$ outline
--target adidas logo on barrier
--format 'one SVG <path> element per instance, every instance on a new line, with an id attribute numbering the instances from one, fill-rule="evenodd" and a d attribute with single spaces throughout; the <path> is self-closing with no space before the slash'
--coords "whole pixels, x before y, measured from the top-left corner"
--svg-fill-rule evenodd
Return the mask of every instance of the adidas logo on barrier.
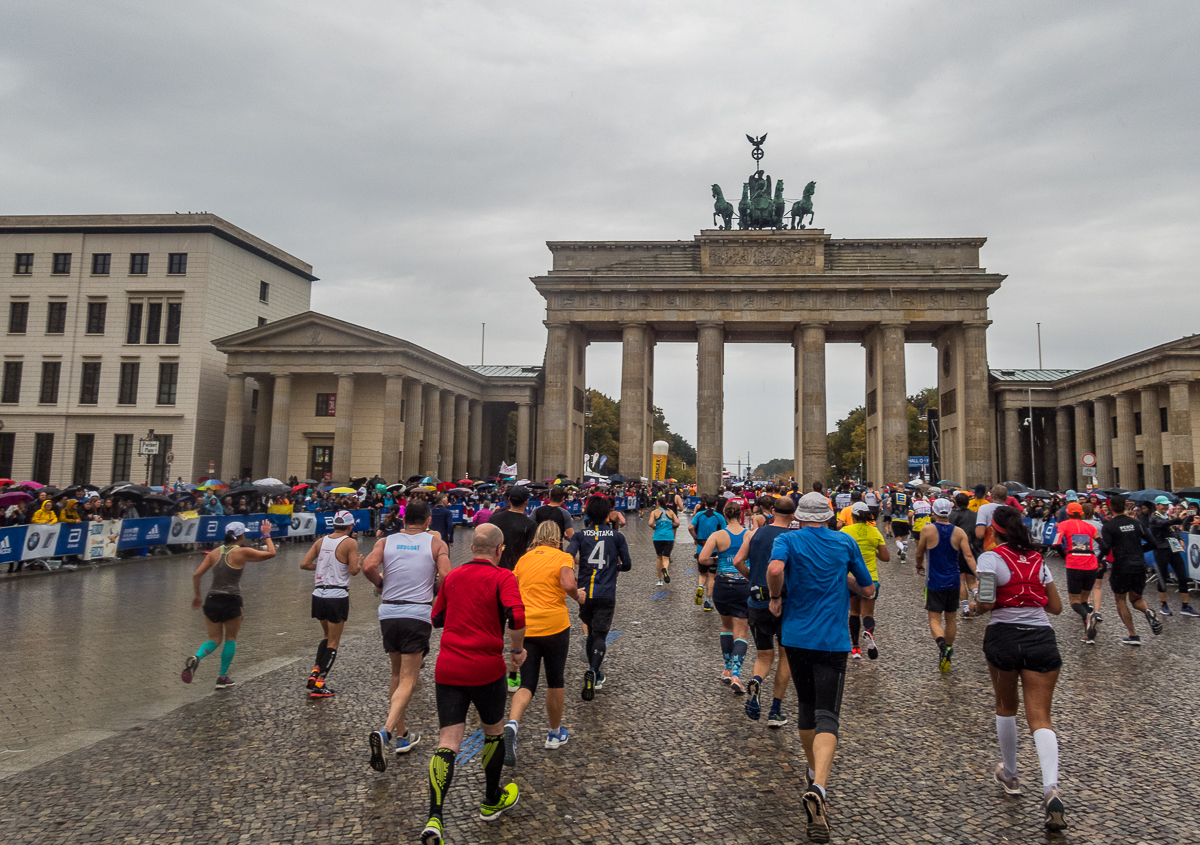
<path id="1" fill-rule="evenodd" d="M 158 526 L 152 526 L 145 536 L 146 540 L 154 539 L 158 539 L 160 535 Z"/>
<path id="2" fill-rule="evenodd" d="M 11 554 L 11 545 L 8 537 L 4 537 L 3 539 L 0 539 L 0 554 Z"/>

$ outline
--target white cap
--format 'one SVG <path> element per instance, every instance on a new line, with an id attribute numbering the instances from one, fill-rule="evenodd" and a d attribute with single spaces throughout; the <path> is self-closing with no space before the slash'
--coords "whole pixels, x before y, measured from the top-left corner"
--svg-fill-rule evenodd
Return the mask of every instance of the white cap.
<path id="1" fill-rule="evenodd" d="M 948 516 L 952 510 L 952 505 L 949 499 L 939 498 L 934 501 L 932 505 L 933 514 L 940 516 Z"/>
<path id="2" fill-rule="evenodd" d="M 865 502 L 857 502 L 852 505 L 851 510 L 852 515 L 857 515 L 870 514 L 870 508 Z"/>
<path id="3" fill-rule="evenodd" d="M 332 523 L 335 527 L 350 527 L 354 526 L 355 522 L 353 514 L 349 511 L 345 510 L 341 510 L 334 515 Z"/>
<path id="4" fill-rule="evenodd" d="M 796 521 L 814 523 L 826 522 L 833 517 L 833 513 L 826 498 L 820 493 L 814 491 L 806 494 L 799 501 L 795 515 Z"/>
<path id="5" fill-rule="evenodd" d="M 235 537 L 239 537 L 245 535 L 246 531 L 246 525 L 238 520 L 227 524 L 226 529 L 226 534 L 231 534 Z"/>

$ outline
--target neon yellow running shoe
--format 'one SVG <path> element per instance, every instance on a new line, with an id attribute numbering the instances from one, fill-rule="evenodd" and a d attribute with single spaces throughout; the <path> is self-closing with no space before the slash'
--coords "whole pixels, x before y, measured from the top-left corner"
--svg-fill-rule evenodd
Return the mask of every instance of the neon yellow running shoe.
<path id="1" fill-rule="evenodd" d="M 482 804 L 480 808 L 480 816 L 484 821 L 491 822 L 497 820 L 507 811 L 518 803 L 519 797 L 519 790 L 516 783 L 509 783 L 502 790 L 499 801 L 495 805 Z"/>
<path id="2" fill-rule="evenodd" d="M 422 845 L 443 845 L 444 841 L 444 830 L 441 819 L 433 815 L 429 820 L 421 835 L 421 841 Z"/>

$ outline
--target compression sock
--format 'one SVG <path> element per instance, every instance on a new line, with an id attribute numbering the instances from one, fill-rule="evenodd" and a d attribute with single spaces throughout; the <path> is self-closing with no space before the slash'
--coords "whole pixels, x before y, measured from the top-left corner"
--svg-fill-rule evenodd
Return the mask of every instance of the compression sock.
<path id="1" fill-rule="evenodd" d="M 939 649 L 944 649 L 947 645 L 946 641 L 944 637 L 938 637 L 935 639 L 937 646 L 938 644 Z"/>
<path id="2" fill-rule="evenodd" d="M 996 728 L 1006 776 L 1011 777 L 1017 775 L 1017 752 L 1018 734 L 1015 716 L 1004 716 L 996 715 Z"/>
<path id="3" fill-rule="evenodd" d="M 782 699 L 778 698 L 773 698 L 771 706 L 770 711 L 778 713 L 781 712 L 782 704 Z"/>
<path id="4" fill-rule="evenodd" d="M 1058 768 L 1059 754 L 1056 734 L 1052 729 L 1043 728 L 1034 731 L 1033 735 L 1042 771 L 1043 793 L 1046 794 L 1050 789 L 1058 784 Z"/>
<path id="5" fill-rule="evenodd" d="M 1085 603 L 1080 602 L 1078 603 L 1072 603 L 1071 606 L 1072 610 L 1078 614 L 1086 623 L 1086 619 L 1089 612 L 1088 607 Z"/>
<path id="6" fill-rule="evenodd" d="M 220 676 L 226 676 L 235 654 L 237 645 L 235 641 L 231 641 L 227 640 L 222 647 L 220 667 Z"/>
<path id="7" fill-rule="evenodd" d="M 217 644 L 213 641 L 207 641 L 201 645 L 195 654 L 197 660 L 201 660 L 216 650 Z"/>
<path id="8" fill-rule="evenodd" d="M 429 793 L 430 801 L 429 816 L 441 819 L 443 812 L 443 804 L 454 774 L 456 752 L 446 748 L 438 748 L 432 755 L 429 766 Z"/>
<path id="9" fill-rule="evenodd" d="M 875 620 L 873 616 L 864 616 L 862 619 L 862 626 L 865 631 L 874 636 L 875 626 Z"/>
<path id="10" fill-rule="evenodd" d="M 731 631 L 722 631 L 720 634 L 720 646 L 723 658 L 724 666 L 725 670 L 732 670 L 732 665 L 733 635 Z"/>
<path id="11" fill-rule="evenodd" d="M 326 647 L 325 660 L 320 676 L 323 680 L 332 668 L 332 667 L 336 659 L 338 651 L 335 649 Z"/>
<path id="12" fill-rule="evenodd" d="M 491 736 L 485 736 L 482 754 L 482 763 L 485 774 L 485 796 L 484 803 L 494 805 L 499 802 L 501 795 L 500 785 L 503 763 L 503 734 Z"/>
<path id="13" fill-rule="evenodd" d="M 849 618 L 849 629 L 853 647 L 858 647 L 859 643 L 861 620 L 860 616 L 851 615 Z"/>
<path id="14" fill-rule="evenodd" d="M 743 663 L 747 652 L 748 645 L 746 640 L 739 638 L 734 641 L 732 648 L 731 668 L 735 677 L 740 677 Z"/>
<path id="15" fill-rule="evenodd" d="M 601 667 L 605 657 L 606 651 L 606 645 L 605 638 L 597 637 L 592 646 L 590 657 L 590 666 L 598 675 L 601 671 Z"/>
<path id="16" fill-rule="evenodd" d="M 320 671 L 324 665 L 325 657 L 327 649 L 327 638 L 320 641 L 318 646 L 317 653 L 314 665 L 314 669 Z"/>

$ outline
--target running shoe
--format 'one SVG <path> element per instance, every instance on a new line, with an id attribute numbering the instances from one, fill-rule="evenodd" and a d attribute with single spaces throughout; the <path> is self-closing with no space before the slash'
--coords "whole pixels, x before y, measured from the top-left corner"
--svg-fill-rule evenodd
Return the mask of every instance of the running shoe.
<path id="1" fill-rule="evenodd" d="M 1148 608 L 1144 613 L 1144 614 L 1148 621 L 1154 635 L 1157 636 L 1161 634 L 1163 629 L 1163 626 L 1157 615 L 1152 609 Z"/>
<path id="2" fill-rule="evenodd" d="M 1089 645 L 1095 645 L 1096 643 L 1094 639 L 1089 637 L 1085 634 L 1084 638 L 1082 638 L 1082 644 Z"/>
<path id="3" fill-rule="evenodd" d="M 387 768 L 387 761 L 383 751 L 387 747 L 389 740 L 389 733 L 385 730 L 381 730 L 370 733 L 369 742 L 371 754 L 369 763 L 372 769 L 378 772 L 384 772 Z"/>
<path id="4" fill-rule="evenodd" d="M 595 690 L 602 690 L 606 680 L 606 674 L 602 672 L 597 673 L 596 679 L 594 687 Z"/>
<path id="5" fill-rule="evenodd" d="M 515 678 L 510 676 L 507 679 L 507 690 L 509 694 L 515 693 L 520 687 L 520 682 L 519 677 Z"/>
<path id="6" fill-rule="evenodd" d="M 950 644 L 941 649 L 939 664 L 939 669 L 941 673 L 945 674 L 949 672 L 951 668 L 951 664 L 953 653 L 953 648 Z"/>
<path id="7" fill-rule="evenodd" d="M 1097 635 L 1097 624 L 1098 620 L 1096 618 L 1097 614 L 1094 612 L 1090 612 L 1087 616 L 1085 621 L 1086 635 L 1088 640 L 1094 641 Z"/>
<path id="8" fill-rule="evenodd" d="M 1060 797 L 1058 787 L 1053 785 L 1043 799 L 1043 807 L 1045 814 L 1045 826 L 1048 831 L 1058 831 L 1065 830 L 1068 826 L 1065 817 L 1065 809 Z"/>
<path id="9" fill-rule="evenodd" d="M 745 690 L 739 677 L 735 676 L 731 680 L 731 687 L 734 694 L 739 696 L 744 694 Z"/>
<path id="10" fill-rule="evenodd" d="M 760 719 L 761 711 L 759 699 L 760 685 L 758 681 L 752 679 L 747 683 L 746 690 L 748 696 L 744 706 L 745 714 L 749 719 L 757 721 Z"/>
<path id="11" fill-rule="evenodd" d="M 713 612 L 714 608 L 710 600 L 706 598 L 703 603 L 703 610 L 706 612 Z"/>
<path id="12" fill-rule="evenodd" d="M 722 682 L 728 685 L 732 682 L 732 669 L 725 669 L 722 674 L 721 677 Z"/>
<path id="13" fill-rule="evenodd" d="M 858 646 L 854 646 L 851 651 L 850 656 L 853 659 L 861 660 L 862 656 L 862 651 Z"/>
<path id="14" fill-rule="evenodd" d="M 1011 795 L 1017 795 L 1022 794 L 1019 779 L 1017 775 L 1008 776 L 1005 772 L 1005 768 L 1003 763 L 999 763 L 996 767 L 994 777 L 995 781 L 1002 786 L 1005 792 Z"/>
<path id="15" fill-rule="evenodd" d="M 421 835 L 421 841 L 422 845 L 443 845 L 444 841 L 444 831 L 441 819 L 431 816 Z"/>
<path id="16" fill-rule="evenodd" d="M 509 783 L 502 789 L 499 801 L 495 804 L 481 804 L 480 811 L 480 817 L 487 822 L 495 821 L 507 811 L 517 804 L 519 799 L 519 790 L 516 783 Z"/>
<path id="17" fill-rule="evenodd" d="M 399 755 L 410 753 L 416 745 L 420 744 L 421 738 L 421 733 L 410 730 L 396 739 L 395 748 L 395 754 Z"/>
<path id="18" fill-rule="evenodd" d="M 662 581 L 668 584 L 670 583 L 670 575 L 668 569 L 664 567 L 661 571 L 662 573 Z"/>
<path id="19" fill-rule="evenodd" d="M 330 698 L 337 694 L 335 690 L 323 681 L 318 681 L 316 686 L 309 692 L 308 697 L 311 699 L 317 699 Z"/>
<path id="20" fill-rule="evenodd" d="M 1122 644 L 1130 646 L 1141 646 L 1142 644 L 1140 637 L 1141 636 L 1134 635 L 1125 637 L 1121 640 Z"/>
<path id="21" fill-rule="evenodd" d="M 1094 614 L 1096 623 L 1101 623 L 1104 621 L 1102 615 L 1099 611 L 1095 611 Z"/>
<path id="22" fill-rule="evenodd" d="M 876 642 L 871 631 L 863 631 L 863 637 L 865 638 L 867 646 L 866 652 L 869 659 L 874 660 L 878 658 L 879 654 Z"/>
<path id="23" fill-rule="evenodd" d="M 583 701 L 593 701 L 594 695 L 596 684 L 596 672 L 590 668 L 584 672 L 584 683 L 581 695 Z"/>
<path id="24" fill-rule="evenodd" d="M 545 746 L 548 749 L 556 749 L 568 742 L 568 732 L 565 727 L 561 727 L 556 731 L 549 731 L 546 739 Z"/>
<path id="25" fill-rule="evenodd" d="M 703 598 L 704 594 L 704 590 L 703 586 L 697 586 L 695 594 L 695 603 L 697 606 L 701 605 Z"/>
<path id="26" fill-rule="evenodd" d="M 657 586 L 659 587 L 664 586 L 664 582 L 661 578 L 657 580 L 656 585 Z"/>
<path id="27" fill-rule="evenodd" d="M 1175 615 L 1170 609 L 1168 605 L 1164 602 L 1160 608 L 1159 615 L 1169 617 Z"/>
<path id="28" fill-rule="evenodd" d="M 810 841 L 826 843 L 830 841 L 830 829 L 825 813 L 825 802 L 820 793 L 815 787 L 810 787 L 804 794 L 802 798 L 807 818 L 807 836 Z"/>
<path id="29" fill-rule="evenodd" d="M 509 720 L 506 724 L 503 730 L 504 742 L 504 765 L 510 767 L 515 766 L 517 761 L 516 752 L 516 743 L 518 731 L 518 723 L 514 720 Z"/>
<path id="30" fill-rule="evenodd" d="M 195 670 L 197 669 L 200 661 L 195 655 L 191 655 L 186 659 L 184 668 L 181 674 L 181 680 L 185 683 L 190 684 L 193 679 Z"/>
<path id="31" fill-rule="evenodd" d="M 222 675 L 216 680 L 215 689 L 220 690 L 227 689 L 232 687 L 236 684 L 228 675 Z"/>
<path id="32" fill-rule="evenodd" d="M 771 710 L 768 716 L 767 725 L 770 728 L 777 729 L 785 726 L 788 722 L 788 718 L 782 714 L 780 710 Z"/>
<path id="33" fill-rule="evenodd" d="M 315 666 L 312 670 L 307 680 L 307 689 L 311 690 L 315 688 L 320 675 L 321 670 L 319 666 Z"/>
<path id="34" fill-rule="evenodd" d="M 1180 613 L 1183 616 L 1195 618 L 1200 618 L 1200 613 L 1193 609 L 1188 603 L 1182 606 Z"/>

